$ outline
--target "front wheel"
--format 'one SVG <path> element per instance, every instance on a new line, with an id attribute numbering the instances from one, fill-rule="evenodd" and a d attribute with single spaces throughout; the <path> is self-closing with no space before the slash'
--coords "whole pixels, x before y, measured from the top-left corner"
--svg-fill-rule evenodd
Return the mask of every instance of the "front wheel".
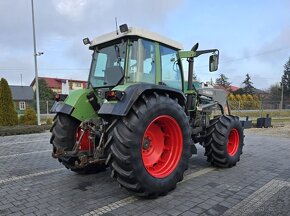
<path id="1" fill-rule="evenodd" d="M 207 156 L 207 160 L 215 166 L 220 167 L 230 167 L 235 166 L 238 161 L 240 160 L 240 156 L 242 152 L 244 144 L 244 136 L 243 129 L 239 120 L 237 116 L 223 115 L 218 117 L 211 120 L 210 125 L 207 129 L 207 135 L 205 139 L 204 145 L 205 149 L 205 155 Z"/>
<path id="2" fill-rule="evenodd" d="M 188 120 L 182 107 L 174 100 L 168 96 L 160 95 L 155 93 L 147 97 L 144 95 L 135 103 L 126 117 L 119 119 L 115 126 L 109 133 L 109 139 L 111 139 L 110 153 L 107 161 L 111 165 L 112 175 L 122 187 L 141 196 L 156 196 L 165 194 L 176 187 L 177 182 L 182 180 L 184 172 L 188 166 L 190 155 L 190 133 Z"/>

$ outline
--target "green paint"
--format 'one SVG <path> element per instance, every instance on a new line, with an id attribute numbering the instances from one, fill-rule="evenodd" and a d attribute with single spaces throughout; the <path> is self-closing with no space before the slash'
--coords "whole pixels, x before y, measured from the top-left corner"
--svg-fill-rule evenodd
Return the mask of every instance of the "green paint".
<path id="1" fill-rule="evenodd" d="M 181 59 L 184 58 L 191 58 L 196 56 L 196 52 L 192 51 L 178 51 L 177 56 L 179 56 L 177 57 Z"/>
<path id="2" fill-rule="evenodd" d="M 129 49 L 130 51 L 130 46 L 132 46 L 131 42 L 129 39 L 126 47 L 126 54 L 124 66 L 124 80 L 125 84 L 127 82 L 127 78 L 125 77 L 129 77 L 129 61 L 130 53 Z"/>
<path id="3" fill-rule="evenodd" d="M 64 103 L 74 107 L 74 110 L 71 115 L 77 119 L 81 121 L 83 121 L 89 119 L 98 117 L 97 114 L 92 107 L 87 98 L 87 94 L 93 90 L 91 89 L 79 89 L 81 90 L 76 90 L 71 92 L 64 102 Z"/>
<path id="4" fill-rule="evenodd" d="M 161 59 L 160 50 L 159 43 L 156 42 L 155 45 L 156 59 L 155 57 L 156 73 L 156 81 L 155 83 L 157 84 L 161 82 L 162 81 L 161 72 Z"/>
<path id="5" fill-rule="evenodd" d="M 194 94 L 195 96 L 196 93 L 194 89 L 191 90 L 185 89 L 184 94 Z"/>
<path id="6" fill-rule="evenodd" d="M 112 90 L 123 91 L 124 91 L 129 87 L 133 85 L 136 85 L 138 83 L 127 83 L 123 85 L 119 85 L 113 88 Z"/>
<path id="7" fill-rule="evenodd" d="M 200 89 L 201 87 L 201 83 L 197 81 L 193 81 L 193 85 L 195 89 Z M 188 86 L 188 81 L 184 81 L 184 86 L 185 94 L 187 92 Z"/>
<path id="8" fill-rule="evenodd" d="M 183 85 L 184 89 L 184 93 L 188 88 L 188 81 L 184 81 Z"/>

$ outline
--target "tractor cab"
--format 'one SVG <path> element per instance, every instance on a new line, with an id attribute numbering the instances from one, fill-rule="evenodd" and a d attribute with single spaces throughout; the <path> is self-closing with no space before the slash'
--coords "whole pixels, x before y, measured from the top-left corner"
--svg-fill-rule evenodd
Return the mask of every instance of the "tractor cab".
<path id="1" fill-rule="evenodd" d="M 119 85 L 131 85 L 135 83 L 146 83 L 165 86 L 184 91 L 194 89 L 192 82 L 193 78 L 193 66 L 194 58 L 204 54 L 212 53 L 209 59 L 209 71 L 216 71 L 218 68 L 219 51 L 217 49 L 205 50 L 198 50 L 198 44 L 194 45 L 190 51 L 184 51 L 181 44 L 173 40 L 147 30 L 136 28 L 128 28 L 125 24 L 120 26 L 120 31 L 109 33 L 98 37 L 91 41 L 87 37 L 83 40 L 85 44 L 89 44 L 89 48 L 93 51 L 93 55 L 89 78 L 89 87 L 96 88 L 112 88 Z M 188 62 L 188 73 L 184 73 L 187 68 L 183 68 L 182 59 L 186 59 Z M 184 78 L 184 74 L 188 75 Z"/>
<path id="2" fill-rule="evenodd" d="M 148 83 L 151 84 L 163 85 L 182 90 L 183 77 L 180 63 L 176 54 L 182 47 L 179 43 L 149 31 L 136 28 L 129 28 L 122 32 L 114 32 L 98 37 L 90 42 L 90 49 L 93 50 L 93 55 L 89 78 L 89 85 L 94 88 L 114 87 L 120 84 Z"/>

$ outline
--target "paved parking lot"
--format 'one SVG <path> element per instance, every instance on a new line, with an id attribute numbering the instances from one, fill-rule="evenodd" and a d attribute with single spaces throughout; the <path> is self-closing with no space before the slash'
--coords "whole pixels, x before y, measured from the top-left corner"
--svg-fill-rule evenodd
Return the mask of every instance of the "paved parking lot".
<path id="1" fill-rule="evenodd" d="M 0 137 L 0 215 L 223 215 L 290 215 L 290 138 L 284 138 L 250 134 L 246 132 L 244 153 L 238 165 L 230 169 L 217 169 L 210 166 L 203 155 L 203 149 L 199 146 L 197 156 L 192 157 L 190 168 L 187 172 L 183 182 L 179 183 L 178 187 L 166 196 L 151 200 L 143 199 L 133 196 L 125 190 L 119 187 L 117 183 L 111 179 L 108 171 L 86 176 L 78 175 L 66 169 L 57 161 L 51 157 L 51 147 L 49 143 L 50 133 L 4 137 Z"/>

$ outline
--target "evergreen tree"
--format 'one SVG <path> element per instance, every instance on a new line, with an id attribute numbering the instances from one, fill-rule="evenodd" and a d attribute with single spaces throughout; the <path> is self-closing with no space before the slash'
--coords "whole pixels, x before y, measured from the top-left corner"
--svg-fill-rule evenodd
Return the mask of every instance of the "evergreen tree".
<path id="1" fill-rule="evenodd" d="M 285 65 L 284 66 L 284 73 L 282 77 L 282 81 L 284 93 L 286 96 L 290 96 L 290 56 L 289 58 Z"/>
<path id="2" fill-rule="evenodd" d="M 269 94 L 270 99 L 269 97 L 269 99 L 272 101 L 280 101 L 281 99 L 281 88 L 279 84 L 277 83 L 278 84 L 271 85 L 269 89 L 267 90 Z"/>
<path id="3" fill-rule="evenodd" d="M 244 86 L 243 91 L 244 89 L 244 93 L 249 94 L 253 94 L 255 88 L 254 87 L 249 74 L 247 72 L 245 80 L 243 82 Z"/>
<path id="4" fill-rule="evenodd" d="M 230 83 L 231 84 L 228 80 L 230 79 L 223 74 L 220 74 L 220 77 L 216 79 L 215 83 L 217 86 L 221 86 L 227 89 L 231 88 L 230 87 Z"/>
<path id="5" fill-rule="evenodd" d="M 39 87 L 39 96 L 40 100 L 45 101 L 47 101 L 54 100 L 55 94 L 48 86 L 45 80 L 43 79 L 39 79 L 39 83 L 38 81 Z"/>
<path id="6" fill-rule="evenodd" d="M 17 113 L 15 109 L 12 97 L 11 89 L 10 88 L 7 81 L 3 78 L 0 81 L 0 125 L 3 126 L 9 126 L 16 125 L 18 122 L 18 118 Z"/>
<path id="7" fill-rule="evenodd" d="M 51 90 L 48 86 L 46 81 L 43 79 L 39 79 L 39 83 L 38 81 L 39 87 L 39 91 L 40 109 L 40 113 L 46 113 L 47 111 L 47 106 L 46 101 L 50 101 L 48 102 L 55 100 L 55 97 L 56 93 Z M 36 104 L 34 102 L 33 106 L 35 110 L 36 108 Z M 35 98 L 36 100 L 36 96 L 35 94 Z"/>

